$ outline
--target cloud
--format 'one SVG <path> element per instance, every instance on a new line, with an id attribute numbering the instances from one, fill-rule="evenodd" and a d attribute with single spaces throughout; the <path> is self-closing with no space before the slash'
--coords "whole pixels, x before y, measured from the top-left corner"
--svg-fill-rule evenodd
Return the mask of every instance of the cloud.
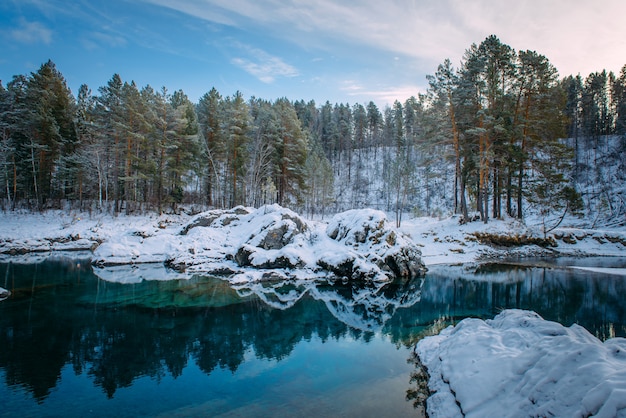
<path id="1" fill-rule="evenodd" d="M 219 3 L 208 0 L 199 0 L 201 1 L 187 0 L 173 2 L 169 0 L 143 0 L 144 2 L 175 10 L 204 20 L 219 24 L 231 26 L 237 26 L 237 20 L 230 17 L 228 11 L 217 7 L 215 3 Z"/>
<path id="2" fill-rule="evenodd" d="M 260 49 L 238 44 L 240 50 L 246 53 L 247 57 L 237 57 L 232 59 L 231 62 L 257 78 L 261 81 L 268 84 L 274 82 L 277 77 L 294 77 L 299 74 L 296 68 L 284 62 L 281 58 L 271 55 Z"/>
<path id="3" fill-rule="evenodd" d="M 619 70 L 620 52 L 626 50 L 626 26 L 620 21 L 626 13 L 626 3 L 622 0 L 604 0 L 600 3 L 583 0 L 531 0 L 519 2 L 484 0 L 441 0 L 436 2 L 424 0 L 362 0 L 347 2 L 336 0 L 320 0 L 305 2 L 298 0 L 180 0 L 174 3 L 163 0 L 144 0 L 207 20 L 244 29 L 251 27 L 271 33 L 279 39 L 286 38 L 304 48 L 332 49 L 337 43 L 373 48 L 420 62 L 420 67 L 435 70 L 438 63 L 449 57 L 454 64 L 460 62 L 464 52 L 473 43 L 479 43 L 491 34 L 495 34 L 504 42 L 516 49 L 532 49 L 548 57 L 564 75 L 584 71 L 590 68 Z"/>
<path id="4" fill-rule="evenodd" d="M 341 84 L 340 90 L 344 92 L 349 96 L 358 99 L 364 100 L 368 102 L 373 101 L 381 108 L 392 105 L 396 100 L 402 103 L 412 96 L 416 96 L 422 90 L 419 86 L 415 85 L 381 86 L 377 88 L 367 88 L 353 80 L 344 80 Z"/>
<path id="5" fill-rule="evenodd" d="M 127 43 L 126 39 L 123 36 L 115 34 L 109 34 L 102 32 L 93 32 L 84 36 L 81 41 L 84 47 L 88 50 L 92 50 L 96 49 L 100 47 L 110 47 L 112 48 L 125 46 Z"/>
<path id="6" fill-rule="evenodd" d="M 43 43 L 47 45 L 52 42 L 52 31 L 39 22 L 30 22 L 20 18 L 19 27 L 10 31 L 11 37 L 15 40 L 20 43 L 30 44 Z"/>

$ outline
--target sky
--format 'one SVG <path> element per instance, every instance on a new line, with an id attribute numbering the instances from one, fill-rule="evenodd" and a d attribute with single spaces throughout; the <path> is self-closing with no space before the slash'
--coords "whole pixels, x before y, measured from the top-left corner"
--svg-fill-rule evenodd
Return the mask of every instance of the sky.
<path id="1" fill-rule="evenodd" d="M 81 84 L 87 84 L 95 95 L 116 73 L 125 81 L 160 89 L 163 85 L 171 92 L 181 89 L 195 102 L 214 87 L 225 97 L 240 91 L 246 98 L 255 97 L 271 100 L 283 97 L 293 100 L 354 104 L 374 101 L 380 108 L 425 92 L 428 86 L 426 75 L 435 73 L 439 64 L 448 57 L 456 68 L 461 65 L 464 52 L 474 43 L 478 44 L 492 34 L 516 50 L 533 50 L 547 57 L 562 76 L 588 74 L 605 69 L 618 74 L 626 62 L 626 0 L 236 0 L 3 0 L 0 5 L 0 78 L 5 86 L 16 74 L 29 75 L 50 59 L 54 62 L 75 95 Z"/>

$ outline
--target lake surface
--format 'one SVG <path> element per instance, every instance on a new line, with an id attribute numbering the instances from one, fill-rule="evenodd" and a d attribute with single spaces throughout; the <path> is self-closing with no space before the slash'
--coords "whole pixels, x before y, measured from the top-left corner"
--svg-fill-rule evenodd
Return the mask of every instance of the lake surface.
<path id="1" fill-rule="evenodd" d="M 150 280 L 127 284 L 101 280 L 86 259 L 54 258 L 35 264 L 0 263 L 0 286 L 13 292 L 10 298 L 0 303 L 0 416 L 170 416 L 354 416 L 389 417 L 418 416 L 411 395 L 416 385 L 410 378 L 416 366 L 410 361 L 413 345 L 428 332 L 469 316 L 490 318 L 505 308 L 533 309 L 545 318 L 566 324 L 579 323 L 601 339 L 626 335 L 626 277 L 565 268 L 576 265 L 626 268 L 626 259 L 560 259 L 556 262 L 540 260 L 480 266 L 433 266 L 424 279 L 378 285 L 331 282 L 301 283 L 260 283 L 233 287 L 219 278 L 197 276 L 187 280 L 158 281 Z M 118 277 L 121 283 L 144 267 L 149 278 L 154 265 L 108 270 L 103 277 Z"/>

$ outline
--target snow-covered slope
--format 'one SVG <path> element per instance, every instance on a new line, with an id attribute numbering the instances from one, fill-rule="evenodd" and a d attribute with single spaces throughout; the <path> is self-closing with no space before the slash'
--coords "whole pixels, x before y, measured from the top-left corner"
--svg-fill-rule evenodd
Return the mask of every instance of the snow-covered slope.
<path id="1" fill-rule="evenodd" d="M 626 417 L 626 339 L 614 338 L 603 343 L 577 324 L 567 328 L 557 323 L 544 320 L 534 312 L 507 309 L 492 320 L 465 319 L 456 326 L 447 328 L 438 335 L 425 338 L 418 343 L 416 351 L 430 374 L 429 387 L 433 393 L 426 403 L 430 417 L 513 417 L 522 416 L 595 417 Z"/>

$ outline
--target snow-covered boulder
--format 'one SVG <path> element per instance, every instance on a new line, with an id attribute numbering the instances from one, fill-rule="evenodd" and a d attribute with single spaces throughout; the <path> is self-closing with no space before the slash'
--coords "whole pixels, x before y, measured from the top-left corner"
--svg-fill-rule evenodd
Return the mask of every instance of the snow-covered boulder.
<path id="1" fill-rule="evenodd" d="M 219 219 L 222 226 L 227 225 L 233 220 L 238 219 L 239 216 L 251 213 L 251 210 L 242 206 L 238 206 L 230 210 L 213 210 L 201 213 L 195 216 L 181 228 L 180 235 L 187 235 L 192 228 L 201 227 L 210 227 L 215 221 Z"/>
<path id="2" fill-rule="evenodd" d="M 0 301 L 7 299 L 10 296 L 11 292 L 1 287 L 0 288 Z"/>
<path id="3" fill-rule="evenodd" d="M 369 209 L 351 210 L 335 215 L 326 227 L 326 233 L 331 239 L 340 243 L 360 254 L 384 271 L 390 272 L 399 277 L 416 277 L 425 273 L 426 269 L 421 259 L 421 252 L 415 243 L 392 227 L 384 212 Z M 350 258 L 346 258 L 342 263 L 335 265 L 342 270 L 347 270 L 356 264 Z"/>
<path id="4" fill-rule="evenodd" d="M 99 267 L 118 265 L 148 263 L 162 263 L 170 252 L 173 250 L 173 241 L 162 236 L 152 235 L 147 234 L 143 231 L 132 230 L 120 235 L 112 237 L 107 241 L 100 245 L 93 253 L 92 263 Z"/>
<path id="5" fill-rule="evenodd" d="M 417 344 L 416 351 L 430 376 L 428 386 L 433 395 L 427 399 L 427 411 L 430 416 L 466 417 L 507 416 L 612 417 L 626 417 L 626 338 L 615 338 L 602 342 L 580 326 L 565 327 L 557 323 L 544 320 L 536 313 L 522 310 L 505 310 L 492 320 L 465 319 L 455 327 L 448 327 L 438 335 L 424 338 Z"/>
<path id="6" fill-rule="evenodd" d="M 294 212 L 276 205 L 261 207 L 255 214 L 254 219 L 247 221 L 254 226 L 245 235 L 236 252 L 233 256 L 234 261 L 241 267 L 253 267 L 267 269 L 301 268 L 305 266 L 302 250 L 305 246 L 306 237 L 304 235 L 309 229 L 305 221 Z"/>
<path id="7" fill-rule="evenodd" d="M 304 248 L 308 237 L 309 225 L 294 212 L 278 205 L 268 205 L 257 209 L 238 207 L 231 210 L 215 210 L 202 213 L 197 215 L 181 228 L 180 234 L 182 242 L 180 250 L 170 255 L 165 262 L 168 266 L 177 270 L 184 270 L 190 268 L 195 271 L 205 271 L 232 274 L 237 272 L 238 268 L 277 269 L 292 269 L 305 267 L 310 260 Z"/>

